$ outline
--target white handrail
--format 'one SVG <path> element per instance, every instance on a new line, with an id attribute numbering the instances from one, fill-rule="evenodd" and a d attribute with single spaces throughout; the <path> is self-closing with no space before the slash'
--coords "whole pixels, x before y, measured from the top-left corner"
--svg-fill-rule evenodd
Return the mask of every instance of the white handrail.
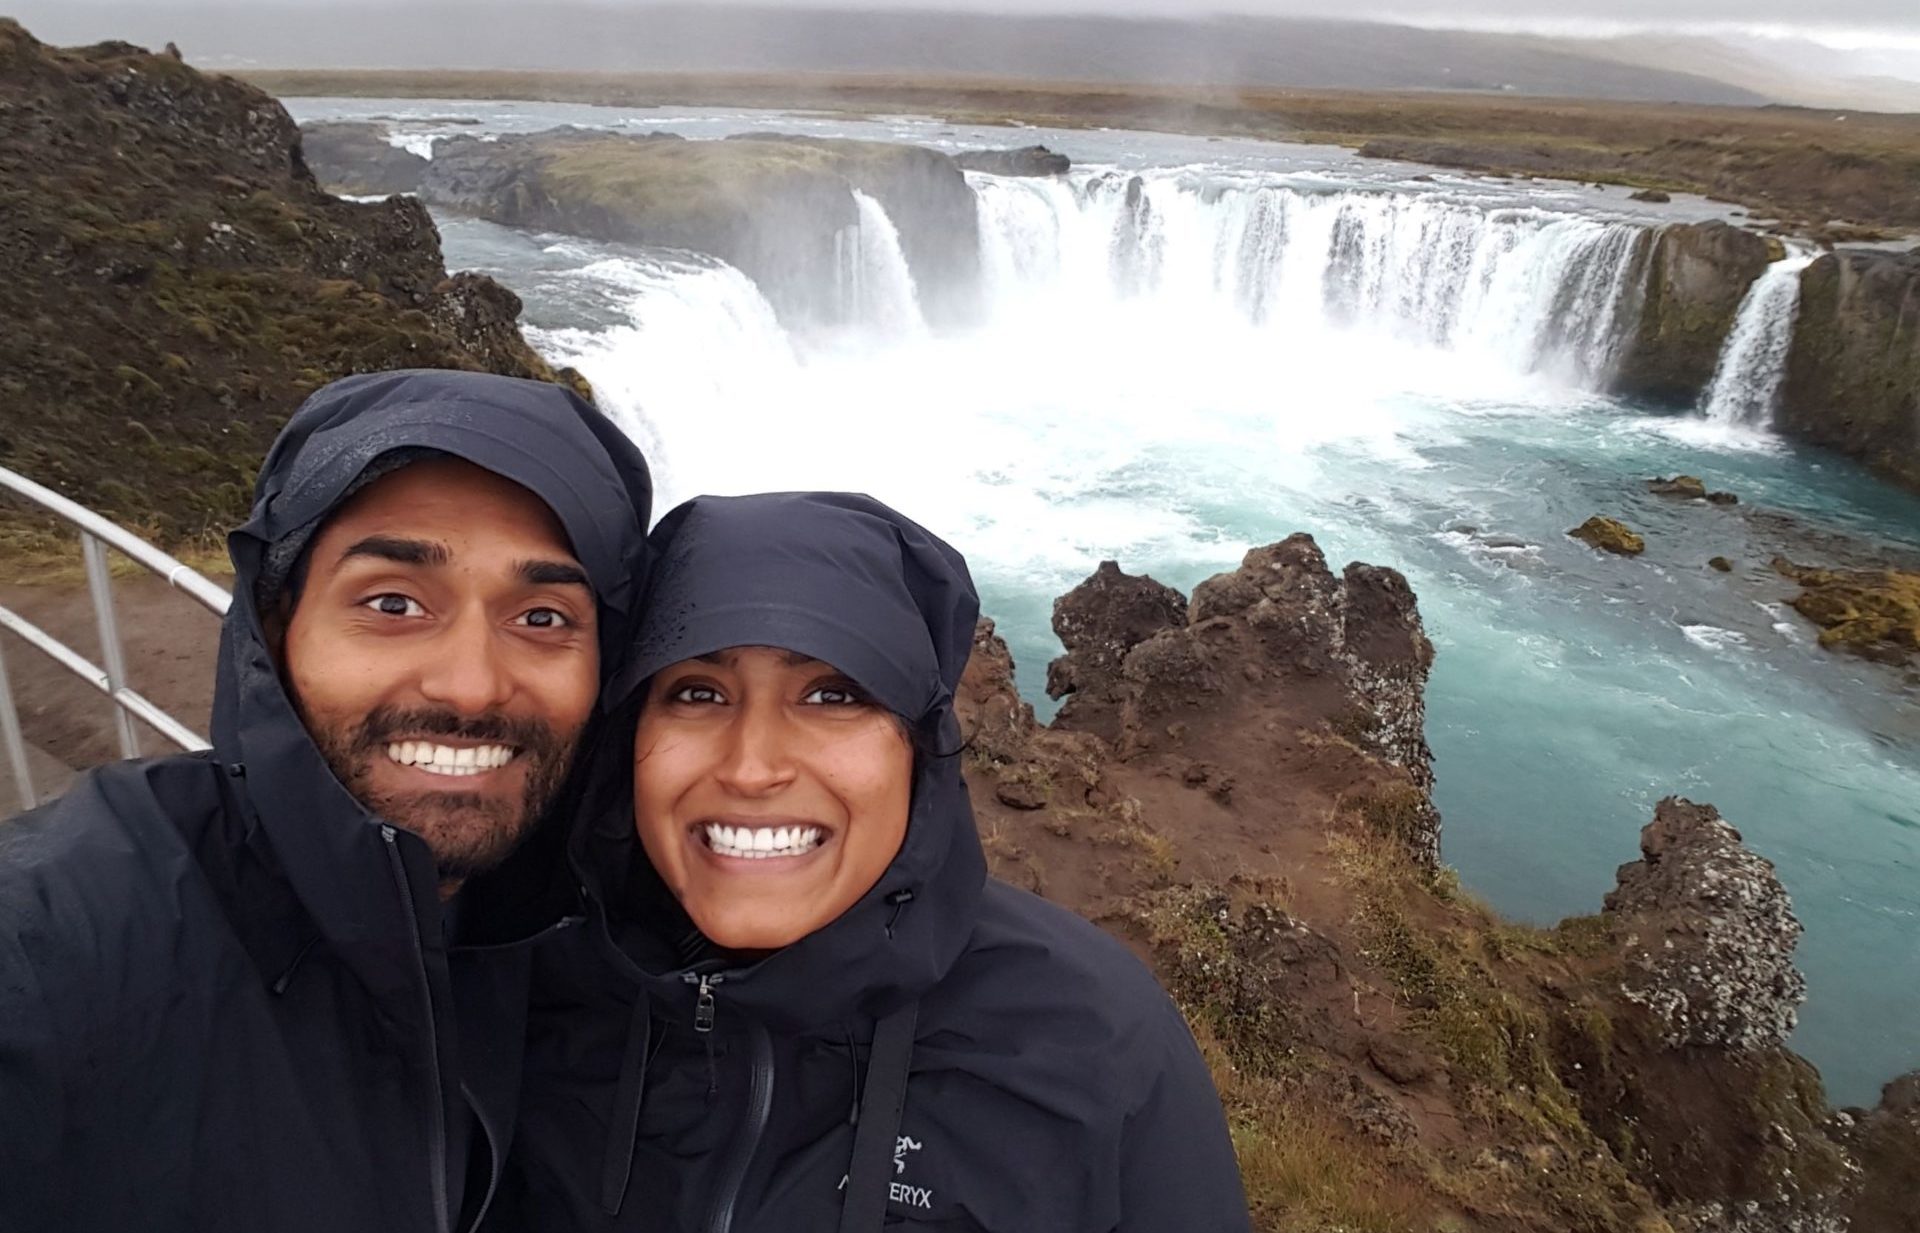
<path id="1" fill-rule="evenodd" d="M 224 616 L 232 600 L 228 592 L 194 570 L 115 523 L 17 472 L 0 466 L 0 487 L 26 498 L 77 527 L 106 668 L 97 665 L 7 607 L 0 605 L 0 629 L 8 630 L 105 695 L 114 703 L 117 733 L 123 754 L 137 756 L 139 746 L 129 718 L 137 718 L 174 744 L 189 751 L 208 748 L 208 742 L 128 686 L 123 653 L 111 597 L 105 547 L 112 546 L 218 616 Z M 4 657 L 0 657 L 0 748 L 12 770 L 23 807 L 31 810 L 38 802 L 31 781 L 25 743 Z"/>
<path id="2" fill-rule="evenodd" d="M 190 596 L 216 615 L 224 616 L 232 600 L 229 593 L 193 569 L 102 516 L 10 469 L 0 466 L 0 486 L 18 493 L 121 552 Z"/>

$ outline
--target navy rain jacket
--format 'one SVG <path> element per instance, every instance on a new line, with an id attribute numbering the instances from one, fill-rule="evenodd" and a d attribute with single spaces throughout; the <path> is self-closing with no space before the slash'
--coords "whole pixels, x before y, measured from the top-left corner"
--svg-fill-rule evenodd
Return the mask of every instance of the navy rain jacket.
<path id="1" fill-rule="evenodd" d="M 526 486 L 555 510 L 594 586 L 605 631 L 603 664 L 629 639 L 644 553 L 650 478 L 638 450 L 593 407 L 556 385 L 469 373 L 403 372 L 349 378 L 318 391 L 291 419 L 264 463 L 251 520 L 229 538 L 239 586 L 222 632 L 211 753 L 122 762 L 86 773 L 62 799 L 0 826 L 0 1232 L 9 1233 L 304 1231 L 323 1233 L 445 1232 L 476 1225 L 494 1190 L 518 1099 L 530 941 L 578 920 L 577 893 L 553 839 L 535 835 L 502 868 L 470 882 L 457 898 L 462 937 L 444 938 L 435 864 L 423 841 L 372 816 L 336 781 L 293 710 L 264 642 L 253 591 L 274 545 L 310 532 L 378 455 L 421 447 L 464 458 Z"/>
<path id="2" fill-rule="evenodd" d="M 929 533 L 865 496 L 787 495 L 697 499 L 672 512 L 655 531 L 656 570 L 625 691 L 675 661 L 735 645 L 775 645 L 830 662 L 917 727 L 918 758 L 908 831 L 899 855 L 872 890 L 837 921 L 753 965 L 735 969 L 696 933 L 648 864 L 633 832 L 630 749 L 609 748 L 606 794 L 574 847 L 594 903 L 588 923 L 537 959 L 524 1107 L 495 1228 L 555 1233 L 579 1230 L 672 1230 L 681 1233 L 815 1233 L 884 1227 L 970 1233 L 1239 1233 L 1250 1223 L 1221 1105 L 1184 1021 L 1149 972 L 1119 942 L 1064 909 L 988 877 L 960 765 L 952 699 L 972 644 L 978 601 L 961 556 Z M 842 1197 L 854 1190 L 856 1122 L 877 1125 L 880 1159 L 870 1219 L 842 1224 Z M 904 1088 L 904 1113 L 892 1124 L 883 1098 Z M 891 1062 L 885 1037 L 912 1023 Z"/>

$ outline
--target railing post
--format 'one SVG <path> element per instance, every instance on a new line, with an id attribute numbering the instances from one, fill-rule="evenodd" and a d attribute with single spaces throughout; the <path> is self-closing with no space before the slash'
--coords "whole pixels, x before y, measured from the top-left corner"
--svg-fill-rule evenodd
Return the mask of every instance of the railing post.
<path id="1" fill-rule="evenodd" d="M 81 537 L 84 562 L 98 625 L 103 665 L 107 674 L 115 721 L 123 757 L 138 758 L 141 752 L 132 717 L 119 701 L 117 695 L 127 685 L 125 661 L 112 600 L 109 568 L 106 546 L 93 535 L 83 531 Z"/>
<path id="2" fill-rule="evenodd" d="M 7 757 L 15 779 L 23 810 L 33 810 L 37 804 L 37 797 L 32 785 L 25 744 L 17 710 L 12 695 L 10 679 L 4 659 L 4 650 L 0 648 L 0 744 L 4 744 Z"/>

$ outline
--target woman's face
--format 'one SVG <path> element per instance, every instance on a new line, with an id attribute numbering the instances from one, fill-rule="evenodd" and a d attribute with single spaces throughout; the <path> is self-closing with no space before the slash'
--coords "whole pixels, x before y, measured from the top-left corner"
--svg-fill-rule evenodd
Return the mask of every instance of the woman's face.
<path id="1" fill-rule="evenodd" d="M 651 862 L 704 936 L 725 949 L 755 951 L 784 948 L 838 918 L 876 883 L 905 840 L 911 793 L 913 752 L 896 719 L 832 666 L 797 653 L 765 647 L 738 647 L 674 664 L 655 674 L 648 686 L 635 740 L 635 812 L 638 835 Z"/>

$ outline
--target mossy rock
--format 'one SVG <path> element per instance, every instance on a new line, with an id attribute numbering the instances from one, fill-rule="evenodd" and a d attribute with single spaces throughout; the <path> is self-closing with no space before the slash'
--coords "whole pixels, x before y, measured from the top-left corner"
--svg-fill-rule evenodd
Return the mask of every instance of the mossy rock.
<path id="1" fill-rule="evenodd" d="M 343 375 L 396 367 L 445 367 L 560 379 L 526 344 L 516 325 L 518 298 L 483 277 L 447 275 L 432 219 L 417 200 L 351 204 L 322 192 L 300 160 L 298 130 L 277 102 L 250 86 L 121 44 L 66 50 L 45 47 L 14 23 L 0 20 L 0 112 L 36 120 L 0 125 L 0 181 L 13 242 L 0 245 L 0 366 L 9 418 L 0 439 L 0 461 L 89 506 L 174 544 L 193 544 L 246 516 L 254 472 L 279 427 L 307 393 Z"/>
<path id="2" fill-rule="evenodd" d="M 1782 558 L 1775 558 L 1772 568 L 1804 588 L 1791 604 L 1797 611 L 1820 627 L 1820 645 L 1885 662 L 1906 663 L 1920 648 L 1920 574 L 1901 570 L 1853 571 L 1820 569 L 1801 566 Z"/>
<path id="3" fill-rule="evenodd" d="M 1620 521 L 1605 516 L 1595 516 L 1567 533 L 1572 537 L 1578 539 L 1596 549 L 1620 555 L 1635 556 L 1642 554 L 1646 548 L 1644 539 Z"/>

